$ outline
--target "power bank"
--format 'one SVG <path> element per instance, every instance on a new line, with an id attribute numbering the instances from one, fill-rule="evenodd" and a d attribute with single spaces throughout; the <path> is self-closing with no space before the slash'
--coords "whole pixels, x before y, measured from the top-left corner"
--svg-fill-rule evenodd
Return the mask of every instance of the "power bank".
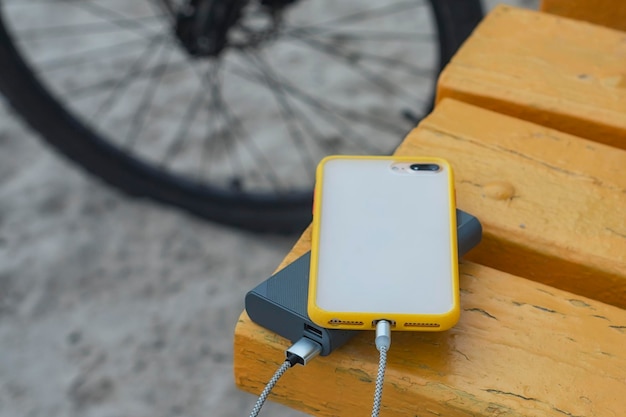
<path id="1" fill-rule="evenodd" d="M 245 308 L 252 321 L 294 342 L 298 340 L 304 336 L 318 343 L 322 346 L 321 356 L 326 356 L 339 347 L 356 334 L 359 330 L 338 330 L 321 327 L 311 322 L 307 313 L 308 288 L 310 261 L 310 252 L 308 252 L 247 293 L 245 299 Z M 459 258 L 478 244 L 482 237 L 482 226 L 476 217 L 457 209 L 456 214 L 457 219 L 458 251 Z"/>

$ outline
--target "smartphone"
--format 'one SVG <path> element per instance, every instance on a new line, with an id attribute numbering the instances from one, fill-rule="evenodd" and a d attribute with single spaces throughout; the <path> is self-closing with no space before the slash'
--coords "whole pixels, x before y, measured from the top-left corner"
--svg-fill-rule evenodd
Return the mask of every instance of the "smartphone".
<path id="1" fill-rule="evenodd" d="M 302 337 L 306 337 L 320 344 L 322 348 L 320 355 L 325 356 L 341 346 L 359 332 L 352 330 L 329 329 L 315 324 L 309 318 L 307 310 L 310 264 L 310 251 L 299 258 L 249 291 L 245 297 L 245 308 L 252 321 L 290 340 L 294 343 Z M 482 235 L 482 227 L 478 219 L 470 214 L 457 209 L 456 214 L 456 219 L 458 242 L 458 256 L 460 257 L 480 243 Z"/>
<path id="2" fill-rule="evenodd" d="M 455 194 L 452 168 L 445 159 L 426 157 L 329 156 L 320 161 L 316 175 L 310 271 L 307 312 L 314 324 L 328 328 L 362 330 L 375 328 L 376 322 L 383 319 L 390 322 L 393 330 L 414 331 L 443 331 L 453 326 L 459 319 L 459 296 Z"/>

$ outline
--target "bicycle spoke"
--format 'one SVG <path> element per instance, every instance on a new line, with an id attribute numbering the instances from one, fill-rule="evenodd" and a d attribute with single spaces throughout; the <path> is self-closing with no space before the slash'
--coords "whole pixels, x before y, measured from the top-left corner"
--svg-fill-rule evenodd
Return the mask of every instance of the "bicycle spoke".
<path id="1" fill-rule="evenodd" d="M 204 105 L 205 96 L 207 92 L 199 88 L 192 97 L 177 128 L 177 132 L 166 146 L 161 158 L 159 158 L 159 167 L 163 170 L 180 154 L 189 138 L 189 130 L 196 119 L 198 114 Z M 211 123 L 214 115 L 213 108 L 213 101 L 210 101 L 208 107 L 209 124 L 207 126 L 207 136 L 203 143 L 201 151 L 201 162 L 197 173 L 199 180 L 204 179 L 204 173 L 209 171 L 204 169 L 204 163 L 205 155 L 212 146 L 214 141 L 211 134 Z M 214 65 L 207 72 L 207 77 L 212 79 L 212 73 Z"/>
<path id="2" fill-rule="evenodd" d="M 204 100 L 207 93 L 203 88 L 198 88 L 189 103 L 184 113 L 183 119 L 181 120 L 177 129 L 177 134 L 175 134 L 173 139 L 166 147 L 165 151 L 160 159 L 159 165 L 164 168 L 179 154 L 188 138 L 188 132 L 199 111 L 204 105 Z M 200 76 L 200 78 L 205 76 L 212 81 L 214 71 L 217 71 L 217 66 L 214 62 L 209 68 L 206 73 Z M 209 118 L 213 116 L 212 105 L 212 101 L 210 101 L 208 111 Z M 199 175 L 201 177 L 202 171 L 201 167 Z M 209 124 L 208 130 L 210 133 L 211 129 Z M 204 141 L 206 145 L 210 141 Z"/>
<path id="3" fill-rule="evenodd" d="M 215 127 L 207 142 L 214 144 L 209 148 L 214 149 L 217 145 L 221 145 L 225 153 L 233 155 L 231 158 L 226 158 L 233 174 L 231 185 L 241 186 L 239 179 L 234 177 L 241 172 L 243 165 L 235 152 L 230 152 L 236 141 L 229 126 L 230 125 L 229 114 L 221 99 L 222 94 L 221 87 L 220 78 L 221 61 L 217 61 L 207 71 L 204 75 L 204 80 L 209 83 L 210 99 L 208 127 L 210 133 L 210 122 L 215 122 Z M 209 153 L 207 147 L 202 157 L 205 158 L 214 155 L 220 156 L 218 152 Z M 202 167 L 206 166 L 206 159 L 202 161 Z M 218 126 L 221 118 L 223 127 Z M 237 128 L 233 123 L 233 130 Z M 229 138 L 233 143 L 228 142 Z"/>
<path id="4" fill-rule="evenodd" d="M 337 131 L 342 139 L 352 141 L 356 147 L 361 147 L 364 152 L 374 154 L 387 152 L 370 146 L 365 137 L 356 133 L 349 124 L 342 120 L 339 116 L 352 121 L 363 118 L 363 115 L 353 113 L 342 109 L 334 108 L 327 103 L 323 103 L 314 97 L 281 80 L 284 90 L 303 103 L 320 112 L 317 115 L 333 126 Z M 260 77 L 250 74 L 245 70 L 234 68 L 232 73 L 242 78 L 255 82 L 262 82 Z M 399 130 L 397 125 L 389 123 L 388 128 L 384 131 L 387 133 L 391 132 L 400 135 L 405 132 Z M 361 121 L 372 122 L 369 118 Z M 381 128 L 377 124 L 373 127 Z"/>
<path id="5" fill-rule="evenodd" d="M 193 96 L 188 105 L 180 122 L 173 140 L 166 148 L 161 158 L 159 165 L 163 170 L 171 160 L 178 155 L 183 148 L 188 136 L 189 130 L 196 118 L 201 108 L 205 93 L 202 89 L 198 89 Z"/>
<path id="6" fill-rule="evenodd" d="M 331 29 L 326 29 L 318 31 L 312 31 L 295 27 L 285 26 L 287 35 L 295 33 L 314 36 L 325 36 L 333 38 L 336 41 L 352 41 L 395 42 L 403 42 L 431 41 L 435 39 L 432 34 L 417 33 L 407 33 L 388 31 L 373 31 L 367 30 L 357 31 L 353 31 L 342 29 L 335 30 Z"/>
<path id="7" fill-rule="evenodd" d="M 243 138 L 244 147 L 252 157 L 255 163 L 263 165 L 260 172 L 268 182 L 274 185 L 277 190 L 284 188 L 273 166 L 260 149 L 256 145 L 252 137 L 246 130 L 243 123 L 230 108 L 222 97 L 220 84 L 216 82 L 214 76 L 212 85 L 211 82 L 208 87 L 211 92 L 211 100 L 213 100 L 213 109 L 210 113 L 218 114 L 217 110 L 219 109 L 225 121 L 226 126 L 230 126 L 233 130 L 237 132 L 239 137 Z M 240 139 L 233 137 L 227 128 L 226 134 L 236 142 Z M 206 77 L 201 80 L 206 87 Z"/>
<path id="8" fill-rule="evenodd" d="M 226 116 L 227 125 L 232 123 L 233 128 L 239 135 L 241 137 L 244 144 L 244 148 L 249 152 L 256 164 L 260 163 L 266 167 L 259 172 L 268 180 L 268 181 L 276 187 L 276 190 L 280 192 L 282 186 L 279 177 L 271 164 L 253 140 L 253 136 L 247 133 L 242 122 L 224 101 L 220 97 L 218 104 Z"/>
<path id="9" fill-rule="evenodd" d="M 167 1 L 151 0 L 147 0 L 148 6 L 155 14 L 159 14 L 165 17 L 173 18 L 175 16 L 175 12 L 172 5 Z"/>
<path id="10" fill-rule="evenodd" d="M 245 56 L 252 63 L 256 61 L 261 72 L 270 90 L 279 106 L 281 115 L 289 132 L 289 136 L 292 140 L 301 157 L 302 163 L 306 166 L 314 166 L 316 162 L 308 150 L 306 143 L 301 131 L 298 127 L 296 122 L 298 119 L 293 112 L 284 92 L 279 84 L 275 80 L 272 69 L 260 53 L 255 51 L 255 53 L 250 54 L 246 52 Z M 304 147 L 307 152 L 303 152 Z"/>
<path id="11" fill-rule="evenodd" d="M 338 117 L 342 112 L 331 109 L 328 104 L 323 104 L 321 101 L 299 89 L 283 79 L 274 74 L 274 82 L 280 84 L 284 92 L 289 94 L 303 104 L 312 108 L 315 113 L 315 110 L 322 112 L 317 114 L 320 118 L 324 120 L 330 125 L 334 127 L 342 138 L 346 140 L 352 140 L 354 137 L 354 142 L 366 147 L 367 145 L 365 138 L 359 136 L 348 124 L 344 122 Z M 232 73 L 246 79 L 263 83 L 265 79 L 261 76 L 253 75 L 247 71 L 240 68 L 235 68 Z M 375 154 L 378 150 L 369 149 Z"/>
<path id="12" fill-rule="evenodd" d="M 364 115 L 349 109 L 343 108 L 324 101 L 304 91 L 288 81 L 284 77 L 278 80 L 284 90 L 308 105 L 313 109 L 320 110 L 338 120 L 337 116 L 340 116 L 347 120 L 364 123 L 383 132 L 390 133 L 401 133 L 396 124 L 386 119 L 378 117 L 374 115 Z M 244 69 L 236 66 L 231 73 L 245 79 L 256 82 L 263 83 L 262 77 L 253 75 Z"/>
<path id="13" fill-rule="evenodd" d="M 154 10 L 161 10 L 173 17 L 176 15 L 176 11 L 170 1 L 171 0 L 148 0 L 150 7 Z M 155 1 L 159 5 L 154 5 Z"/>
<path id="14" fill-rule="evenodd" d="M 274 73 L 274 82 L 280 84 L 284 91 L 302 103 L 310 107 L 313 112 L 318 111 L 316 114 L 336 129 L 342 139 L 352 142 L 356 148 L 360 148 L 365 153 L 376 154 L 387 153 L 389 149 L 384 150 L 371 146 L 363 135 L 358 134 L 350 125 L 340 118 L 342 117 L 353 122 L 357 121 L 368 124 L 372 127 L 379 129 L 387 134 L 391 133 L 399 136 L 405 133 L 405 130 L 400 130 L 396 124 L 384 119 L 378 119 L 374 116 L 370 115 L 366 116 L 347 109 L 343 109 L 325 102 L 307 93 L 286 80 Z M 244 69 L 235 67 L 231 73 L 247 80 L 264 83 L 264 79 L 260 76 L 253 75 Z"/>
<path id="15" fill-rule="evenodd" d="M 304 112 L 294 107 L 292 111 L 296 115 L 298 120 L 300 120 L 301 124 L 304 125 L 305 130 L 312 132 L 311 137 L 313 138 L 313 142 L 317 147 L 324 155 L 327 154 L 340 153 L 335 146 L 330 146 L 328 142 L 324 140 L 324 135 L 306 115 Z"/>
<path id="16" fill-rule="evenodd" d="M 147 35 L 152 36 L 157 33 L 151 33 L 151 29 L 147 28 L 142 24 L 138 24 L 136 20 L 133 20 L 116 11 L 95 3 L 84 0 L 81 2 L 72 2 L 68 3 L 85 11 L 111 24 L 114 24 L 144 37 Z M 146 29 L 148 32 L 144 32 Z"/>
<path id="17" fill-rule="evenodd" d="M 312 132 L 311 136 L 314 140 L 313 143 L 325 154 L 341 153 L 336 147 L 330 146 L 323 139 L 325 136 L 315 125 L 306 114 L 305 112 L 301 110 L 296 106 L 292 106 L 292 111 L 297 115 L 297 119 L 305 126 L 305 130 Z"/>
<path id="18" fill-rule="evenodd" d="M 114 77 L 103 80 L 96 83 L 78 87 L 64 92 L 65 95 L 70 96 L 75 99 L 83 99 L 89 97 L 90 95 L 97 94 L 108 88 L 114 88 L 119 81 L 119 76 L 117 73 Z M 151 67 L 134 71 L 125 75 L 135 79 L 141 79 L 147 77 L 151 77 L 154 72 L 159 72 L 163 71 L 164 75 L 173 73 L 186 68 L 190 65 L 187 60 L 184 59 L 173 63 L 160 63 Z"/>
<path id="19" fill-rule="evenodd" d="M 139 106 L 132 119 L 130 129 L 125 142 L 128 147 L 132 148 L 139 135 L 144 123 L 146 114 L 148 113 L 152 105 L 156 91 L 161 81 L 169 63 L 168 61 L 170 56 L 168 54 L 170 51 L 161 45 L 161 53 L 164 64 L 153 68 L 149 77 L 153 79 L 153 83 L 145 90 Z"/>
<path id="20" fill-rule="evenodd" d="M 332 39 L 321 40 L 313 38 L 319 35 L 317 32 L 310 32 L 305 29 L 296 29 L 288 31 L 289 37 L 295 37 L 302 41 L 308 41 L 313 42 L 325 49 L 325 52 L 333 53 L 346 59 L 351 60 L 357 60 L 361 61 L 365 60 L 382 63 L 391 66 L 395 69 L 401 68 L 405 69 L 407 73 L 421 77 L 427 77 L 429 78 L 434 76 L 434 69 L 422 68 L 410 64 L 403 60 L 378 55 L 363 51 L 362 50 L 354 53 L 348 52 L 344 53 L 334 44 L 346 41 L 378 41 L 387 42 L 392 41 L 396 42 L 400 40 L 414 42 L 416 34 L 391 32 L 373 32 L 369 31 L 357 32 L 347 32 L 343 31 L 330 34 L 321 34 Z M 427 38 L 432 41 L 432 36 L 423 35 Z"/>
<path id="21" fill-rule="evenodd" d="M 15 32 L 15 36 L 20 42 L 37 41 L 43 39 L 50 39 L 65 38 L 75 36 L 79 36 L 84 37 L 94 35 L 100 35 L 105 33 L 115 32 L 128 29 L 121 27 L 124 23 L 134 22 L 138 20 L 156 20 L 164 16 L 147 16 L 139 18 L 132 18 L 121 20 L 102 22 L 95 22 L 76 24 L 55 26 L 24 30 Z"/>
<path id="22" fill-rule="evenodd" d="M 156 35 L 148 39 L 138 39 L 94 48 L 87 50 L 40 62 L 37 65 L 39 72 L 50 72 L 75 66 L 85 62 L 81 59 L 88 58 L 96 58 L 101 61 L 107 59 L 103 53 L 114 49 L 119 55 L 120 51 L 120 48 L 126 48 L 130 46 L 136 46 L 145 44 L 157 39 L 167 39 L 168 35 Z"/>
<path id="23" fill-rule="evenodd" d="M 200 174 L 200 178 L 210 178 L 211 173 L 212 163 L 207 165 L 207 161 L 211 159 L 211 155 L 217 154 L 214 150 L 217 145 L 223 141 L 216 137 L 222 134 L 218 125 L 219 122 L 217 113 L 218 109 L 215 103 L 215 94 L 219 91 L 215 86 L 216 75 L 220 70 L 220 61 L 212 61 L 208 69 L 203 73 L 194 72 L 199 75 L 203 88 L 208 85 L 209 100 L 207 109 L 206 136 L 202 142 L 201 157 L 199 170 Z M 228 153 L 228 148 L 224 150 Z M 231 164 L 230 160 L 228 163 Z"/>
<path id="24" fill-rule="evenodd" d="M 321 42 L 311 39 L 303 38 L 295 35 L 291 38 L 298 40 L 307 44 L 313 48 L 332 57 L 346 62 L 352 64 L 350 68 L 359 73 L 362 77 L 386 92 L 392 94 L 399 94 L 411 99 L 413 102 L 408 104 L 412 106 L 415 102 L 425 104 L 425 100 L 414 97 L 407 93 L 406 90 L 395 85 L 390 81 L 358 65 L 354 65 L 357 58 L 345 53 L 333 45 Z"/>
<path id="25" fill-rule="evenodd" d="M 375 18 L 383 17 L 391 14 L 395 14 L 419 7 L 425 6 L 424 1 L 418 4 L 416 0 L 410 0 L 401 2 L 375 8 L 364 10 L 347 15 L 334 18 L 330 20 L 321 23 L 305 24 L 299 25 L 299 29 L 316 29 L 322 32 L 328 29 L 328 24 L 346 23 L 361 22 Z"/>
<path id="26" fill-rule="evenodd" d="M 283 77 L 278 77 L 278 81 L 282 86 L 285 91 L 297 98 L 302 102 L 310 106 L 314 110 L 320 110 L 329 115 L 341 117 L 352 122 L 358 122 L 366 124 L 382 132 L 393 133 L 399 132 L 397 124 L 385 118 L 370 114 L 365 115 L 351 109 L 332 104 L 303 90 Z M 243 79 L 257 83 L 261 85 L 264 83 L 263 77 L 256 75 L 250 73 L 248 69 L 235 65 L 231 73 Z"/>
<path id="27" fill-rule="evenodd" d="M 418 77 L 431 78 L 436 75 L 436 71 L 428 68 L 421 68 L 410 64 L 403 60 L 381 56 L 361 51 L 357 53 L 358 56 L 357 61 L 369 61 L 376 62 L 387 65 L 394 69 L 402 69 L 407 73 Z M 328 50 L 328 52 L 340 54 L 338 49 L 334 47 L 334 51 Z M 346 59 L 353 59 L 351 54 L 342 55 Z M 320 45 L 330 45 L 320 42 Z"/>
<path id="28" fill-rule="evenodd" d="M 139 55 L 131 65 L 130 68 L 121 78 L 117 79 L 115 84 L 111 89 L 106 99 L 101 104 L 91 118 L 91 120 L 102 120 L 104 117 L 117 101 L 121 93 L 124 93 L 124 88 L 130 85 L 133 81 L 137 80 L 142 73 L 139 69 L 142 64 L 148 60 L 150 55 L 159 44 L 158 40 L 156 39 L 150 42 L 143 52 Z"/>

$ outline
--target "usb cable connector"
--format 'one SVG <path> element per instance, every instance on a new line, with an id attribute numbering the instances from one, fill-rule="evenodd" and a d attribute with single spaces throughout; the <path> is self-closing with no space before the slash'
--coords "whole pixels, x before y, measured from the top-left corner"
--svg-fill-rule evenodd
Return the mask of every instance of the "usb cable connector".
<path id="1" fill-rule="evenodd" d="M 381 348 L 385 348 L 387 351 L 390 347 L 391 341 L 391 326 L 389 321 L 385 320 L 380 320 L 376 322 L 376 335 L 375 342 L 377 350 L 381 351 Z"/>
<path id="2" fill-rule="evenodd" d="M 320 344 L 306 337 L 302 337 L 286 351 L 286 357 L 293 367 L 296 364 L 306 365 L 311 360 L 320 354 L 322 347 Z"/>
<path id="3" fill-rule="evenodd" d="M 372 412 L 372 417 L 378 417 L 380 410 L 382 395 L 384 378 L 386 367 L 387 352 L 391 344 L 391 325 L 389 321 L 385 320 L 380 320 L 376 322 L 376 329 L 375 344 L 380 353 L 379 366 L 376 380 L 376 384 Z"/>
<path id="4" fill-rule="evenodd" d="M 297 364 L 305 365 L 322 351 L 322 346 L 318 343 L 311 340 L 306 337 L 302 337 L 285 352 L 286 356 L 286 360 L 282 364 L 267 384 L 263 391 L 260 395 L 252 411 L 249 416 L 253 417 L 257 416 L 274 386 L 286 371 Z"/>

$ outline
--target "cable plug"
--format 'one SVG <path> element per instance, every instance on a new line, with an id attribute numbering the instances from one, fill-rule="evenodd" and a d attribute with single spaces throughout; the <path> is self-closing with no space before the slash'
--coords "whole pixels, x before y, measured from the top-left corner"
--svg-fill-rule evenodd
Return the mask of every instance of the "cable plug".
<path id="1" fill-rule="evenodd" d="M 376 322 L 376 331 L 375 344 L 380 353 L 379 366 L 376 381 L 376 386 L 374 395 L 374 399 L 371 417 L 378 417 L 379 415 L 381 403 L 384 378 L 386 366 L 387 351 L 389 350 L 391 342 L 391 325 L 389 321 L 385 320 L 380 320 Z"/>
<path id="2" fill-rule="evenodd" d="M 286 357 L 288 362 L 293 366 L 297 364 L 306 365 L 311 360 L 320 354 L 322 347 L 320 344 L 311 340 L 306 337 L 302 337 L 286 351 Z"/>
<path id="3" fill-rule="evenodd" d="M 297 364 L 305 365 L 320 353 L 322 349 L 321 345 L 305 337 L 302 337 L 286 351 L 286 359 L 267 384 L 257 400 L 257 401 L 250 414 L 249 417 L 257 417 L 270 392 L 278 381 L 287 370 Z"/>
<path id="4" fill-rule="evenodd" d="M 376 322 L 376 336 L 375 341 L 376 347 L 380 352 L 383 346 L 385 350 L 389 350 L 391 342 L 391 326 L 389 321 L 385 320 L 380 320 Z"/>

